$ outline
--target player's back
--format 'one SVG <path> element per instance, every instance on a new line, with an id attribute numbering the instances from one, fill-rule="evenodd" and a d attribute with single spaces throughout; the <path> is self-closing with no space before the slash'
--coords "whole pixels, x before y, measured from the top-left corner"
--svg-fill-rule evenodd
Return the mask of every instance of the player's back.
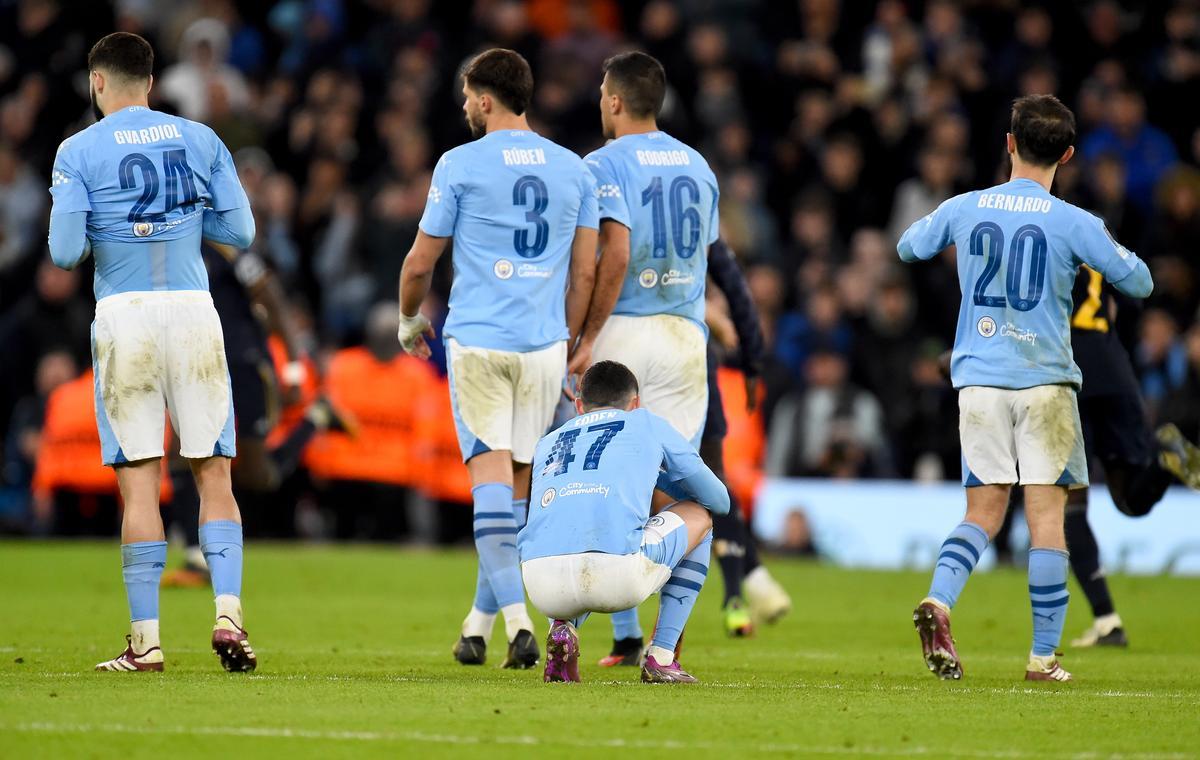
<path id="1" fill-rule="evenodd" d="M 222 182 L 238 183 L 228 152 L 208 126 L 139 106 L 116 111 L 63 143 L 56 158 L 52 190 L 65 190 L 73 183 L 82 183 L 87 197 L 61 200 L 56 192 L 56 211 L 88 210 L 87 231 L 96 264 L 96 298 L 126 291 L 207 290 L 208 282 L 199 249 L 205 205 L 220 209 L 213 186 Z"/>
<path id="2" fill-rule="evenodd" d="M 1014 389 L 1053 384 L 1080 385 L 1080 371 L 1073 361 L 1069 331 L 1073 286 L 1080 263 L 1096 265 L 1114 283 L 1132 271 L 1136 257 L 1112 240 L 1098 218 L 1054 196 L 1034 180 L 1020 178 L 989 189 L 966 193 L 946 201 L 932 214 L 911 226 L 897 246 L 904 258 L 928 258 L 952 242 L 957 246 L 957 263 L 962 299 L 952 366 L 954 387 L 978 385 Z"/>
<path id="3" fill-rule="evenodd" d="M 1110 302 L 1114 289 L 1099 272 L 1085 265 L 1078 270 L 1073 291 L 1073 310 L 1071 318 L 1071 342 L 1074 358 L 1084 380 L 1079 397 L 1126 395 L 1136 396 L 1140 394 L 1139 385 L 1128 350 L 1123 344 L 1114 319 L 1131 319 L 1122 308 L 1110 313 Z"/>
<path id="4" fill-rule="evenodd" d="M 714 175 L 704 158 L 692 148 L 663 131 L 622 136 L 585 158 L 597 178 L 602 218 L 610 218 L 630 228 L 630 261 L 626 278 L 613 314 L 643 316 L 672 313 L 704 324 L 704 290 L 707 271 L 707 247 L 718 238 L 718 186 Z"/>
<path id="5" fill-rule="evenodd" d="M 533 351 L 568 338 L 564 302 L 572 243 L 577 225 L 596 227 L 594 181 L 579 156 L 529 130 L 499 130 L 445 153 L 436 168 L 421 229 L 431 236 L 454 238 L 453 262 L 454 276 L 444 334 L 465 345 L 512 351 Z"/>
<path id="6" fill-rule="evenodd" d="M 631 554 L 640 548 L 642 526 L 648 517 L 652 495 L 672 438 L 667 422 L 645 410 L 601 409 L 580 415 L 542 438 L 534 455 L 529 519 L 519 538 L 522 562 L 539 557 L 597 551 L 612 554 Z"/>

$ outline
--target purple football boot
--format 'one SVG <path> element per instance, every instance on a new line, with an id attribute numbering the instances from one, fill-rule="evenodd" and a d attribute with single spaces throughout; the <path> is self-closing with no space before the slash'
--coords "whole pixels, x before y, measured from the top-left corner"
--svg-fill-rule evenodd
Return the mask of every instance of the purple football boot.
<path id="1" fill-rule="evenodd" d="M 652 655 L 647 655 L 641 671 L 641 681 L 647 683 L 681 683 L 690 684 L 699 681 L 680 667 L 678 659 L 667 665 L 659 664 Z"/>
<path id="2" fill-rule="evenodd" d="M 247 632 L 227 616 L 222 616 L 217 619 L 212 636 L 212 649 L 219 658 L 225 670 L 229 672 L 250 672 L 256 669 L 257 657 L 249 643 Z"/>
<path id="3" fill-rule="evenodd" d="M 578 667 L 580 649 L 577 631 L 568 621 L 555 620 L 549 631 L 547 639 L 547 653 L 544 671 L 544 682 L 580 682 Z"/>
<path id="4" fill-rule="evenodd" d="M 929 670 L 942 680 L 960 680 L 963 675 L 963 669 L 955 648 L 955 643 L 950 630 L 950 621 L 948 612 L 940 606 L 927 600 L 921 603 L 913 613 L 913 620 L 920 637 L 924 660 Z"/>

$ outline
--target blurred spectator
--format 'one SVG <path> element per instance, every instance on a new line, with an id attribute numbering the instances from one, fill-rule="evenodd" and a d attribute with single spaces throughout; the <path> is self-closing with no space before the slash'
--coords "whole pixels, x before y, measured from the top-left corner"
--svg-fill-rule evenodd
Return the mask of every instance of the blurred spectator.
<path id="1" fill-rule="evenodd" d="M 1105 123 L 1083 139 L 1079 147 L 1083 156 L 1090 161 L 1110 152 L 1120 157 L 1126 168 L 1126 192 L 1132 200 L 1143 208 L 1147 208 L 1153 203 L 1154 184 L 1179 161 L 1176 148 L 1164 132 L 1145 122 L 1145 102 L 1141 93 L 1132 87 L 1122 87 L 1109 100 Z"/>
<path id="2" fill-rule="evenodd" d="M 240 112 L 249 103 L 249 93 L 241 73 L 227 62 L 230 42 L 228 28 L 221 22 L 212 18 L 203 18 L 192 23 L 183 34 L 180 45 L 180 61 L 165 69 L 158 85 L 159 95 L 173 105 L 184 118 L 205 122 L 213 115 L 215 98 L 217 115 L 228 119 L 228 112 Z"/>
<path id="3" fill-rule="evenodd" d="M 772 545 L 771 549 L 777 553 L 797 557 L 816 558 L 819 554 L 813 539 L 811 524 L 805 511 L 800 507 L 796 507 L 788 511 L 784 521 L 783 530 L 778 542 Z"/>

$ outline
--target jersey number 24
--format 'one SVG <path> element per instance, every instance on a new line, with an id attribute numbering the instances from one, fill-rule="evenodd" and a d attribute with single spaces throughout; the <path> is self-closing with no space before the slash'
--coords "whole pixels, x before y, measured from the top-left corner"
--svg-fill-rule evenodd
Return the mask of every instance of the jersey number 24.
<path id="1" fill-rule="evenodd" d="M 160 178 L 154 162 L 143 153 L 132 153 L 125 156 L 120 163 L 118 169 L 120 187 L 124 190 L 134 189 L 137 184 L 137 174 L 141 176 L 142 192 L 128 214 L 128 222 L 162 222 L 166 220 L 166 214 L 180 206 L 193 204 L 199 200 L 193 173 L 187 163 L 185 149 L 175 149 L 162 152 L 163 172 L 166 178 L 166 192 L 164 212 L 146 214 L 147 210 L 157 197 L 160 189 Z"/>

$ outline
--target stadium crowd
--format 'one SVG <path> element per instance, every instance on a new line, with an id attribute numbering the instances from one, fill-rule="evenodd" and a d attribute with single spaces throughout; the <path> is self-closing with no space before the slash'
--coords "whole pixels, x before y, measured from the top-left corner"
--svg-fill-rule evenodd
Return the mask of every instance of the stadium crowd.
<path id="1" fill-rule="evenodd" d="M 457 454 L 440 352 L 428 364 L 403 355 L 372 327 L 372 308 L 394 301 L 401 263 L 416 234 L 436 156 L 468 138 L 454 73 L 468 55 L 489 45 L 513 48 L 530 60 L 536 76 L 533 128 L 580 154 L 601 144 L 597 103 L 601 61 L 620 50 L 638 46 L 663 61 L 671 86 L 661 124 L 705 153 L 721 181 L 721 235 L 738 254 L 760 313 L 767 346 L 764 404 L 748 416 L 735 368 L 724 371 L 732 431 L 727 447 L 734 487 L 748 496 L 761 475 L 955 479 L 960 467 L 954 393 L 939 373 L 938 357 L 952 343 L 959 299 L 953 252 L 925 266 L 900 270 L 894 247 L 900 231 L 954 194 L 1008 177 L 1003 138 L 1011 100 L 1022 93 L 1055 92 L 1078 114 L 1079 157 L 1059 171 L 1055 193 L 1104 217 L 1113 234 L 1149 262 L 1158 286 L 1140 314 L 1122 313 L 1117 321 L 1156 421 L 1175 421 L 1193 441 L 1200 426 L 1200 2 L 1097 2 L 766 0 L 280 0 L 272 2 L 120 0 L 107 4 L 17 0 L 0 4 L 0 437 L 0 524 L 16 530 L 115 531 L 116 479 L 99 465 L 90 375 L 91 270 L 59 271 L 46 256 L 49 171 L 58 142 L 91 122 L 84 57 L 92 42 L 113 29 L 139 32 L 159 51 L 152 106 L 210 124 L 234 153 L 258 223 L 257 251 L 283 283 L 309 359 L 307 377 L 285 377 L 279 441 L 320 392 L 359 420 L 359 436 L 322 431 L 310 442 L 300 470 L 246 515 L 249 532 L 375 538 L 411 534 L 448 540 L 467 530 L 469 508 L 436 510 L 437 526 L 414 503 L 469 502 L 469 485 Z M 445 265 L 435 283 L 433 313 L 441 312 L 451 277 Z"/>

